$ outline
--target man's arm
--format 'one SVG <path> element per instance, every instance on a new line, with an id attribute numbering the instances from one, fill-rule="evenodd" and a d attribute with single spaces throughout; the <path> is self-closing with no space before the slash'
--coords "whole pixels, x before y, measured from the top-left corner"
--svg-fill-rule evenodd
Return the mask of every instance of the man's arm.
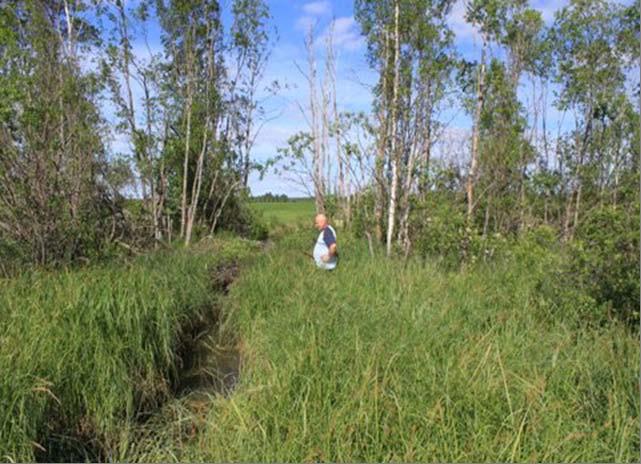
<path id="1" fill-rule="evenodd" d="M 329 261 L 331 257 L 336 256 L 337 252 L 337 246 L 335 242 L 328 247 L 328 253 L 322 256 L 321 258 L 323 262 L 327 262 Z"/>
<path id="2" fill-rule="evenodd" d="M 328 262 L 332 256 L 336 256 L 337 252 L 337 248 L 336 239 L 332 231 L 329 227 L 326 227 L 323 233 L 323 239 L 325 243 L 328 248 L 328 253 L 321 258 L 324 262 Z"/>
<path id="3" fill-rule="evenodd" d="M 329 255 L 332 256 L 336 256 L 337 252 L 337 246 L 335 242 L 329 246 Z"/>

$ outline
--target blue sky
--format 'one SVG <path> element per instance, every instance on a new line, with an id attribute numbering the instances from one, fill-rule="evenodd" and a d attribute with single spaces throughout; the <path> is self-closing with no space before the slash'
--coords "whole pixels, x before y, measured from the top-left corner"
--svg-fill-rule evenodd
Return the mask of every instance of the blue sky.
<path id="1" fill-rule="evenodd" d="M 277 147 L 284 146 L 287 138 L 298 130 L 306 130 L 306 123 L 296 102 L 306 104 L 307 94 L 306 84 L 294 64 L 294 60 L 305 67 L 305 52 L 303 38 L 309 24 L 316 24 L 317 35 L 323 37 L 331 21 L 335 20 L 335 43 L 337 50 L 337 99 L 339 110 L 368 111 L 371 106 L 371 94 L 368 87 L 375 83 L 377 77 L 368 67 L 365 56 L 366 46 L 358 25 L 354 18 L 353 2 L 349 0 L 290 1 L 285 0 L 273 0 L 269 3 L 280 37 L 266 72 L 267 80 L 277 79 L 294 87 L 281 93 L 279 97 L 272 100 L 269 104 L 283 112 L 278 119 L 267 123 L 257 142 L 254 152 L 255 159 L 263 160 L 276 154 Z M 458 0 L 452 8 L 449 22 L 456 35 L 456 46 L 460 54 L 471 60 L 478 59 L 480 53 L 479 38 L 472 26 L 464 21 L 465 1 Z M 303 193 L 296 185 L 270 172 L 261 182 L 255 174 L 249 179 L 253 195 L 269 192 L 296 195 Z M 540 11 L 548 25 L 553 20 L 554 12 L 567 4 L 567 0 L 532 0 L 531 5 Z M 452 108 L 451 119 L 452 132 L 464 133 L 472 123 L 460 108 Z M 552 107 L 548 116 L 554 119 L 557 115 Z M 526 94 L 528 89 L 521 89 Z M 322 69 L 320 62 L 318 69 Z"/>
<path id="2" fill-rule="evenodd" d="M 295 63 L 306 69 L 306 54 L 304 44 L 304 36 L 310 24 L 314 24 L 318 43 L 318 74 L 322 75 L 322 37 L 327 34 L 330 23 L 334 21 L 334 42 L 336 50 L 337 102 L 339 111 L 369 111 L 372 99 L 370 89 L 377 77 L 368 67 L 365 56 L 366 45 L 354 16 L 353 0 L 268 0 L 274 24 L 278 32 L 278 40 L 274 45 L 273 51 L 264 76 L 264 84 L 277 80 L 283 87 L 282 91 L 264 102 L 267 112 L 278 117 L 266 123 L 256 141 L 252 155 L 257 161 L 263 161 L 276 155 L 278 147 L 285 147 L 287 138 L 301 130 L 307 130 L 307 124 L 300 108 L 307 106 L 308 95 L 306 82 Z M 456 48 L 461 55 L 470 60 L 477 60 L 480 54 L 479 37 L 473 27 L 464 20 L 465 0 L 456 0 L 449 17 L 449 23 L 456 36 Z M 305 193 L 299 187 L 270 171 L 261 181 L 255 174 L 250 177 L 250 187 L 254 196 L 269 192 L 297 196 Z M 450 110 L 448 116 L 450 133 L 464 138 L 471 125 L 470 120 L 457 103 Z M 531 6 L 540 11 L 546 23 L 551 25 L 555 11 L 568 4 L 568 0 L 530 0 Z M 160 51 L 158 26 L 153 19 L 145 26 L 151 51 Z M 553 95 L 549 94 L 547 102 L 548 127 L 554 130 L 563 118 L 553 106 Z M 520 89 L 520 98 L 526 105 L 532 94 L 532 85 L 524 80 Z M 112 145 L 112 150 L 126 152 L 128 148 L 128 141 L 122 136 L 116 136 Z M 229 13 L 231 0 L 221 0 L 224 12 L 223 20 L 228 28 L 230 21 Z M 144 57 L 147 53 L 145 44 L 140 39 L 135 45 L 135 52 Z M 461 158 L 466 155 L 465 147 L 461 144 Z M 565 127 L 571 118 L 566 117 L 563 123 Z M 497 49 L 490 53 L 500 53 Z"/>
<path id="3" fill-rule="evenodd" d="M 327 33 L 331 20 L 335 21 L 334 32 L 335 36 L 337 81 L 336 85 L 339 110 L 368 111 L 371 103 L 371 94 L 368 85 L 375 83 L 376 77 L 368 68 L 365 57 L 365 43 L 353 15 L 352 1 L 318 1 L 306 2 L 300 1 L 274 0 L 269 3 L 280 38 L 273 51 L 272 57 L 266 70 L 266 81 L 278 80 L 288 87 L 269 102 L 270 106 L 281 113 L 279 118 L 266 124 L 257 141 L 254 151 L 255 158 L 261 161 L 275 155 L 277 148 L 285 146 L 288 137 L 301 130 L 307 130 L 307 124 L 298 105 L 307 106 L 308 93 L 306 82 L 294 63 L 306 70 L 306 53 L 303 40 L 309 26 L 313 24 L 318 38 L 318 73 L 322 74 L 322 37 Z M 257 195 L 270 191 L 274 193 L 285 193 L 291 196 L 305 194 L 296 185 L 270 172 L 261 182 L 256 174 L 250 177 L 250 186 L 252 193 Z"/>

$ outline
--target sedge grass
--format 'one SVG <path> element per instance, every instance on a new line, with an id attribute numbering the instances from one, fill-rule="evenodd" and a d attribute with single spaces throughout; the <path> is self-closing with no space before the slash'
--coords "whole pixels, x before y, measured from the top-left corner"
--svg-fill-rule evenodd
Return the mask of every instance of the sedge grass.
<path id="1" fill-rule="evenodd" d="M 117 263 L 71 271 L 30 273 L 15 279 L 0 282 L 0 461 L 10 461 L 107 459 L 128 440 L 128 432 L 133 422 L 168 397 L 176 362 L 175 356 L 182 328 L 204 311 L 212 310 L 212 270 L 219 263 L 248 253 L 247 247 L 238 241 L 223 246 L 198 247 L 194 250 L 157 253 L 126 263 Z"/>
<path id="2" fill-rule="evenodd" d="M 368 257 L 364 244 L 342 239 L 340 265 L 334 273 L 321 273 L 299 253 L 308 240 L 285 238 L 237 281 L 226 303 L 226 326 L 243 340 L 244 366 L 238 388 L 229 398 L 213 398 L 202 431 L 189 441 L 153 440 L 140 443 L 128 459 L 245 462 L 335 461 L 542 462 L 639 462 L 639 339 L 617 323 L 601 328 L 586 328 L 574 314 L 552 314 L 537 293 L 537 278 L 546 272 L 546 263 L 510 260 L 492 265 L 480 265 L 461 272 L 446 272 L 435 265 L 413 261 L 407 263 Z"/>

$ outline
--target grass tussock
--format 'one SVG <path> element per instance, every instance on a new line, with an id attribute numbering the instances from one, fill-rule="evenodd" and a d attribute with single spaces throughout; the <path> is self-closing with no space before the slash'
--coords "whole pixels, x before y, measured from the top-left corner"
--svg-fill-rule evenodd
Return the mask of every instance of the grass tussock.
<path id="1" fill-rule="evenodd" d="M 176 354 L 183 329 L 205 312 L 212 310 L 213 271 L 220 262 L 245 256 L 250 252 L 246 243 L 237 240 L 196 246 L 193 250 L 164 252 L 142 257 L 130 262 L 56 273 L 30 273 L 15 279 L 0 282 L 0 460 L 9 461 L 106 459 L 127 448 L 131 425 L 169 397 L 175 379 Z"/>
<path id="2" fill-rule="evenodd" d="M 637 462 L 639 454 L 639 338 L 617 322 L 598 328 L 584 325 L 576 314 L 556 314 L 537 295 L 538 284 L 551 261 L 510 259 L 491 265 L 479 265 L 465 271 L 446 272 L 431 263 L 412 262 L 408 264 L 369 257 L 363 243 L 350 242 L 343 237 L 340 267 L 333 273 L 321 273 L 299 252 L 309 245 L 307 239 L 285 239 L 240 278 L 232 288 L 226 312 L 225 326 L 242 337 L 244 362 L 239 386 L 229 398 L 213 398 L 200 432 L 187 441 L 173 441 L 167 428 L 139 445 L 129 459 L 199 461 L 354 461 L 358 462 L 409 461 L 520 461 L 561 462 L 594 461 Z"/>

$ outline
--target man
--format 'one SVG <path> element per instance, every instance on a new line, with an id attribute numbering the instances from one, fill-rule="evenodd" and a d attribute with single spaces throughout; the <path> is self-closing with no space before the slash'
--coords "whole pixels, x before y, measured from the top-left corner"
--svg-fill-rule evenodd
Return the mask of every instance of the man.
<path id="1" fill-rule="evenodd" d="M 317 214 L 315 218 L 315 226 L 320 232 L 313 251 L 313 257 L 318 268 L 326 270 L 332 270 L 336 268 L 338 255 L 337 252 L 336 233 L 332 226 L 329 225 L 327 218 L 324 214 Z"/>

